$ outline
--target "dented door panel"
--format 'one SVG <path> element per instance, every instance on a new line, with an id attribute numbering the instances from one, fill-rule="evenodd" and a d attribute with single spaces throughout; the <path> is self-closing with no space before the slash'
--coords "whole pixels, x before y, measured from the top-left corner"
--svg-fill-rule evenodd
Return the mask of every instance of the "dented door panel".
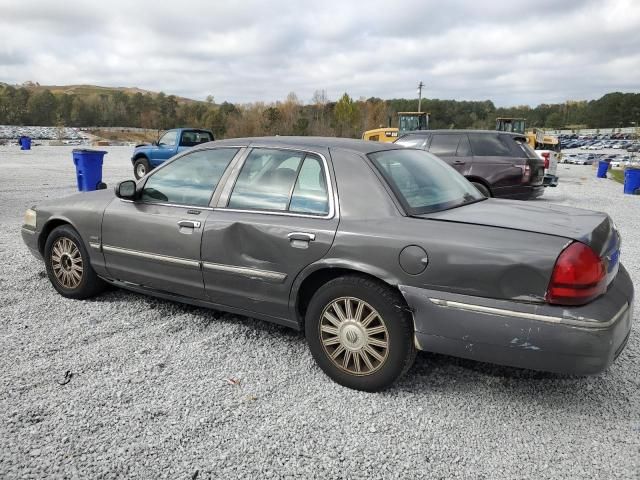
<path id="1" fill-rule="evenodd" d="M 338 222 L 336 217 L 329 219 L 262 213 L 215 210 L 207 219 L 203 233 L 201 254 L 206 295 L 211 302 L 252 311 L 259 311 L 275 317 L 289 318 L 288 301 L 292 283 L 300 271 L 310 264 L 322 258 L 332 245 Z"/>

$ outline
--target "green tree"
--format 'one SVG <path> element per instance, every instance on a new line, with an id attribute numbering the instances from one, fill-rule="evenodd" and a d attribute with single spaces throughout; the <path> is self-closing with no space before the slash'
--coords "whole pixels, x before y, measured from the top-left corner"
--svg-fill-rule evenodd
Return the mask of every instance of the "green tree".
<path id="1" fill-rule="evenodd" d="M 30 120 L 34 125 L 41 125 L 45 126 L 50 125 L 54 125 L 56 121 L 57 98 L 47 89 L 41 92 L 37 92 L 30 97 L 27 103 L 27 107 L 29 112 Z"/>
<path id="2" fill-rule="evenodd" d="M 345 92 L 336 104 L 334 109 L 335 129 L 337 135 L 339 136 L 354 137 L 355 129 L 359 119 L 358 109 L 351 97 Z"/>

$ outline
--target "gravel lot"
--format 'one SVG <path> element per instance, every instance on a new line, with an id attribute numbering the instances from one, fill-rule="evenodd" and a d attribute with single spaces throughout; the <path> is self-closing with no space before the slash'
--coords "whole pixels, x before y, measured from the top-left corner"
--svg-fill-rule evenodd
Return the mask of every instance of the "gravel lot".
<path id="1" fill-rule="evenodd" d="M 75 191 L 75 175 L 68 147 L 38 147 L 26 153 L 15 147 L 0 147 L 0 456 L 0 478 L 294 478 L 640 478 L 640 339 L 637 319 L 626 350 L 608 372 L 594 378 L 567 377 L 499 367 L 432 354 L 420 353 L 414 367 L 396 387 L 379 395 L 350 391 L 330 381 L 315 365 L 300 333 L 255 320 L 167 302 L 115 289 L 91 301 L 70 301 L 56 294 L 45 275 L 43 264 L 28 254 L 19 234 L 24 210 L 42 199 L 62 197 Z M 561 184 L 539 200 L 606 211 L 613 217 L 623 236 L 623 260 L 636 284 L 640 286 L 640 197 L 623 196 L 621 185 L 609 180 L 597 180 L 591 166 L 559 165 Z M 103 176 L 109 185 L 132 176 L 129 147 L 108 147 Z"/>

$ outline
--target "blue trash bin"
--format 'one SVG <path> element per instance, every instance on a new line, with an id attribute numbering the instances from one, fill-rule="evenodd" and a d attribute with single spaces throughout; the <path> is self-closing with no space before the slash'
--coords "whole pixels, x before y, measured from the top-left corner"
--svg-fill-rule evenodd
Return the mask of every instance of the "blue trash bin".
<path id="1" fill-rule="evenodd" d="M 109 152 L 96 150 L 82 149 L 74 149 L 72 152 L 76 171 L 78 191 L 92 191 L 104 188 L 102 181 L 102 172 L 103 156 Z"/>
<path id="2" fill-rule="evenodd" d="M 636 168 L 626 168 L 624 175 L 624 194 L 640 194 L 640 169 Z"/>
<path id="3" fill-rule="evenodd" d="M 598 162 L 597 177 L 598 178 L 606 178 L 606 174 L 608 170 L 609 166 L 609 162 L 601 160 Z"/>
<path id="4" fill-rule="evenodd" d="M 21 149 L 22 150 L 30 150 L 31 146 L 31 138 L 27 136 L 21 136 L 19 140 L 20 141 Z"/>

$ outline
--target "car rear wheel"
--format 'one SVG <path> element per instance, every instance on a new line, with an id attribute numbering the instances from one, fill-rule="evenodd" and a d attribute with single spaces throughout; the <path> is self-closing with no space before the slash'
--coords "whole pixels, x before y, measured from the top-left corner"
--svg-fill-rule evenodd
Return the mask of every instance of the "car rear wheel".
<path id="1" fill-rule="evenodd" d="M 97 276 L 90 263 L 88 253 L 78 233 L 70 225 L 64 225 L 54 229 L 48 237 L 46 242 L 44 255 L 47 274 L 54 288 L 62 295 L 68 298 L 81 299 L 92 297 L 103 291 L 107 284 Z"/>
<path id="2" fill-rule="evenodd" d="M 416 356 L 412 318 L 400 294 L 384 284 L 365 277 L 355 276 L 345 276 L 332 280 L 321 287 L 314 295 L 308 307 L 305 322 L 305 334 L 313 357 L 324 372 L 336 382 L 350 388 L 367 391 L 380 391 L 390 386 L 410 368 Z"/>
<path id="3" fill-rule="evenodd" d="M 139 180 L 141 178 L 145 176 L 150 170 L 150 165 L 147 159 L 143 157 L 136 160 L 134 164 L 134 172 L 135 178 Z"/>
<path id="4" fill-rule="evenodd" d="M 488 198 L 492 196 L 490 191 L 484 184 L 476 182 L 472 182 L 472 183 L 476 189 L 486 197 Z"/>

